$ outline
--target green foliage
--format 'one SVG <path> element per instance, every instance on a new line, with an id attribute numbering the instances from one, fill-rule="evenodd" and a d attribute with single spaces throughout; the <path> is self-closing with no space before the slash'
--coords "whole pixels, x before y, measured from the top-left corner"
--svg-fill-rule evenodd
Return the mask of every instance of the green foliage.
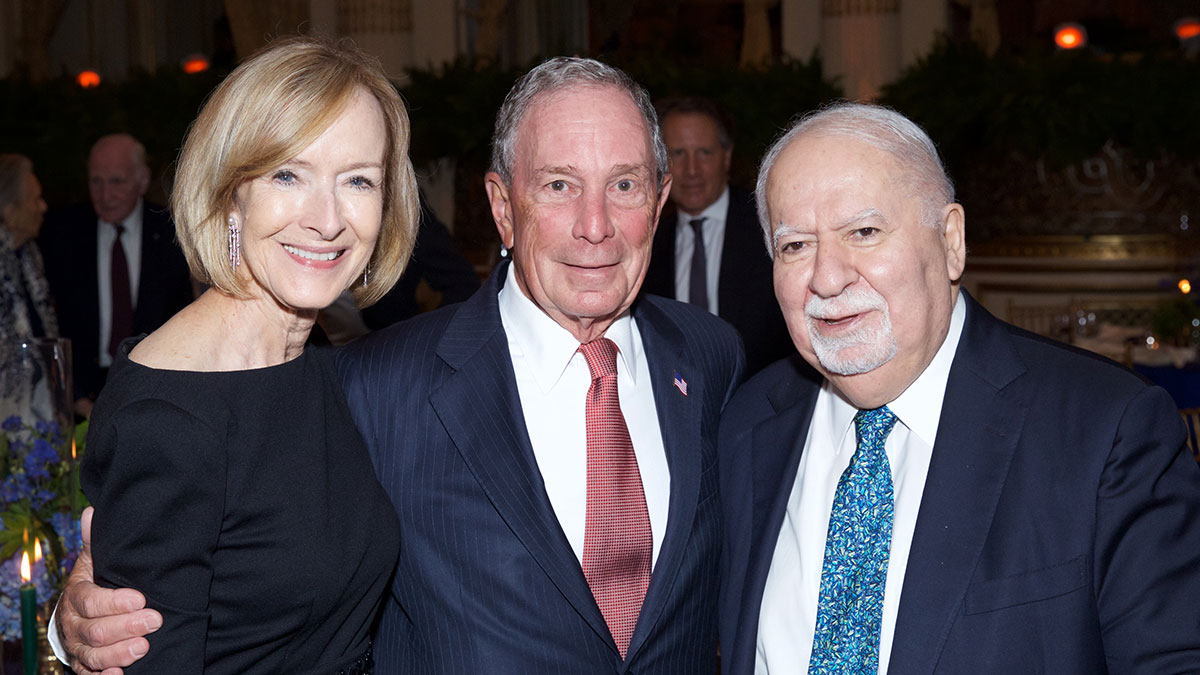
<path id="1" fill-rule="evenodd" d="M 144 143 L 154 176 L 169 175 L 187 129 L 209 93 L 225 74 L 210 72 L 193 75 L 170 71 L 152 75 L 140 74 L 123 83 L 102 83 L 98 88 L 85 90 L 66 77 L 38 84 L 20 80 L 0 80 L 0 151 L 24 153 L 33 160 L 48 203 L 53 207 L 87 200 L 86 159 L 92 143 L 103 134 L 128 131 Z M 151 185 L 151 195 L 159 199 L 166 190 L 165 185 Z"/>
<path id="2" fill-rule="evenodd" d="M 970 163 L 1014 151 L 1062 165 L 1088 158 L 1110 140 L 1144 157 L 1158 157 L 1163 151 L 1185 159 L 1200 155 L 1200 136 L 1195 129 L 1194 112 L 1200 109 L 1200 63 L 1169 55 L 1098 56 L 1087 52 L 986 57 L 975 45 L 943 42 L 886 88 L 881 102 L 907 114 L 928 130 L 954 172 Z"/>
<path id="3" fill-rule="evenodd" d="M 760 158 L 792 119 L 839 98 L 842 94 L 840 88 L 823 77 L 821 60 L 815 56 L 808 61 L 787 61 L 763 69 L 750 71 L 729 67 L 680 66 L 656 60 L 639 60 L 623 65 L 631 76 L 645 87 L 656 100 L 666 96 L 684 95 L 703 96 L 712 99 L 730 115 L 734 123 L 735 147 L 732 174 L 733 182 L 749 187 L 753 186 Z"/>
<path id="4" fill-rule="evenodd" d="M 735 122 L 734 182 L 752 184 L 758 159 L 791 118 L 841 96 L 839 89 L 821 76 L 821 62 L 815 57 L 807 62 L 793 61 L 775 65 L 765 70 L 745 71 L 730 67 L 683 66 L 644 56 L 619 64 L 656 99 L 671 95 L 707 96 L 726 109 Z M 412 157 L 419 166 L 442 157 L 468 158 L 487 161 L 495 116 L 505 95 L 522 72 L 461 60 L 443 69 L 414 69 L 401 91 L 408 104 L 413 131 Z"/>
<path id="5" fill-rule="evenodd" d="M 1168 300 L 1161 301 L 1156 307 L 1152 319 L 1152 330 L 1159 339 L 1169 344 L 1186 344 L 1193 327 L 1192 321 L 1200 318 L 1200 308 L 1195 301 L 1185 296 L 1178 296 Z"/>
<path id="6" fill-rule="evenodd" d="M 1114 58 L 1085 53 L 1069 53 L 986 56 L 972 45 L 943 42 L 884 89 L 882 101 L 912 117 L 929 131 L 957 176 L 973 162 L 1015 151 L 1060 165 L 1091 157 L 1108 139 L 1147 158 L 1166 152 L 1185 159 L 1200 156 L 1200 133 L 1195 132 L 1195 111 L 1200 110 L 1200 63 L 1165 54 Z M 126 130 L 144 141 L 156 176 L 169 175 L 187 129 L 204 100 L 225 73 L 211 71 L 195 75 L 166 71 L 83 90 L 67 77 L 36 85 L 22 80 L 0 81 L 0 151 L 18 151 L 31 156 L 51 207 L 87 199 L 84 162 L 91 143 L 102 134 Z M 789 61 L 757 71 L 714 65 L 683 65 L 654 56 L 640 56 L 619 64 L 657 98 L 668 95 L 707 95 L 727 109 L 735 123 L 734 181 L 747 186 L 753 181 L 758 158 L 789 120 L 841 96 L 838 86 L 822 76 L 821 60 Z M 413 69 L 401 91 L 409 107 L 413 128 L 412 157 L 419 166 L 446 156 L 477 164 L 487 160 L 496 109 L 520 72 L 462 59 L 446 67 Z M 156 183 L 151 195 L 161 199 L 167 187 Z"/>
<path id="7" fill-rule="evenodd" d="M 88 422 L 78 425 L 72 437 L 65 436 L 56 423 L 39 421 L 33 424 L 26 423 L 15 415 L 0 422 L 0 495 L 3 505 L 0 515 L 0 560 L 7 560 L 35 540 L 47 542 L 50 548 L 44 553 L 53 584 L 58 587 L 63 579 L 63 562 L 69 559 L 62 532 L 57 530 L 53 521 L 62 514 L 70 514 L 72 523 L 87 502 L 79 489 L 78 461 L 72 457 L 71 447 L 74 440 L 81 458 Z"/>
<path id="8" fill-rule="evenodd" d="M 478 65 L 467 59 L 461 58 L 453 64 L 440 69 L 415 69 L 408 72 L 409 79 L 400 91 L 408 107 L 412 130 L 411 152 L 414 163 L 420 166 L 444 157 L 486 159 L 490 152 L 490 140 L 496 114 L 506 94 L 521 73 L 489 65 Z"/>

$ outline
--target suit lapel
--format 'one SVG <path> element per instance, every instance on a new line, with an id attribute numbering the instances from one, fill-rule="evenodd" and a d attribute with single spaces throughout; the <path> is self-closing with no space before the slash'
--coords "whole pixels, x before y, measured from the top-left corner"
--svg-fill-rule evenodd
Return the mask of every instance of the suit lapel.
<path id="1" fill-rule="evenodd" d="M 962 602 L 985 543 L 1027 409 L 1018 388 L 1008 386 L 1024 372 L 1001 324 L 967 296 L 966 322 L 948 380 L 939 426 L 912 543 L 899 607 L 889 670 L 894 673 L 932 673 L 954 620 L 961 611 Z"/>
<path id="2" fill-rule="evenodd" d="M 783 380 L 766 395 L 775 414 L 753 428 L 751 443 L 752 483 L 753 487 L 751 547 L 738 630 L 741 634 L 751 636 L 756 634 L 764 589 L 788 502 L 794 484 L 819 390 L 819 377 L 797 356 L 791 359 L 796 375 Z"/>
<path id="3" fill-rule="evenodd" d="M 494 507 L 557 588 L 597 633 L 611 640 L 606 623 L 595 602 L 577 560 L 550 504 L 526 429 L 506 337 L 500 321 L 497 296 L 508 265 L 500 265 L 484 288 L 460 307 L 440 341 L 437 354 L 454 372 L 429 399 L 453 443 Z"/>
<path id="4" fill-rule="evenodd" d="M 134 313 L 134 333 L 153 329 L 160 318 L 152 315 L 159 312 L 164 303 L 162 297 L 167 291 L 165 280 L 160 278 L 160 271 L 169 251 L 164 249 L 164 242 L 168 245 L 173 245 L 167 233 L 168 225 L 159 215 L 143 202 L 142 211 L 142 243 L 137 302 Z"/>
<path id="5" fill-rule="evenodd" d="M 634 314 L 647 359 L 659 425 L 670 474 L 670 490 L 667 525 L 663 541 L 626 659 L 629 663 L 656 623 L 674 586 L 692 530 L 699 498 L 702 455 L 701 422 L 700 415 L 706 384 L 699 369 L 687 356 L 683 333 L 668 316 L 652 305 L 642 302 L 637 305 Z M 687 384 L 686 396 L 673 385 L 676 372 Z"/>

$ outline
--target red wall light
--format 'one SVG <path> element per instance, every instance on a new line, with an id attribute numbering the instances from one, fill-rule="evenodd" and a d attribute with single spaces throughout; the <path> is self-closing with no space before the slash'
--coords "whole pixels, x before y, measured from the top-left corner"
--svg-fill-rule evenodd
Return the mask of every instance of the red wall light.
<path id="1" fill-rule="evenodd" d="M 1054 40 L 1057 47 L 1064 50 L 1071 50 L 1084 47 L 1087 43 L 1087 36 L 1086 29 L 1078 23 L 1064 23 L 1057 26 L 1054 32 Z"/>
<path id="2" fill-rule="evenodd" d="M 194 74 L 203 72 L 208 70 L 210 65 L 207 59 L 201 55 L 191 55 L 184 58 L 181 62 L 181 67 L 184 72 L 188 74 Z"/>
<path id="3" fill-rule="evenodd" d="M 79 73 L 76 78 L 76 81 L 79 86 L 86 89 L 95 88 L 101 83 L 101 77 L 96 71 L 90 70 L 84 70 Z"/>
<path id="4" fill-rule="evenodd" d="M 1200 19 L 1189 17 L 1178 20 L 1174 25 L 1174 31 L 1177 38 L 1182 41 L 1188 40 L 1200 36 Z"/>

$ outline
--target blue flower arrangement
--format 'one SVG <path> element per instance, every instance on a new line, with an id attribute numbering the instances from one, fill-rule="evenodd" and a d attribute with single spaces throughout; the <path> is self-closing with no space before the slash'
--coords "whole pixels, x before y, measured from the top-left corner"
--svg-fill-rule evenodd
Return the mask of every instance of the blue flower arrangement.
<path id="1" fill-rule="evenodd" d="M 21 580 L 19 570 L 22 552 L 27 550 L 34 561 L 34 540 L 42 542 L 43 557 L 31 565 L 39 602 L 49 602 L 61 587 L 79 554 L 82 545 L 78 516 L 86 501 L 79 489 L 78 462 L 72 455 L 72 443 L 55 422 L 36 421 L 30 426 L 18 416 L 12 416 L 0 422 L 0 517 L 0 640 L 11 641 L 21 639 L 19 591 Z M 87 427 L 86 422 L 76 427 L 74 448 L 82 449 Z"/>

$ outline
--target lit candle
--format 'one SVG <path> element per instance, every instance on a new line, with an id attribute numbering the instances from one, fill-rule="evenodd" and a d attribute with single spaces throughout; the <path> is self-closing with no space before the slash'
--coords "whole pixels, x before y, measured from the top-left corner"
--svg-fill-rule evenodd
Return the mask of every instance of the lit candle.
<path id="1" fill-rule="evenodd" d="M 76 440 L 72 438 L 71 452 L 72 450 L 71 476 L 70 487 L 71 495 L 70 499 L 72 516 L 77 520 L 80 515 L 80 471 L 76 453 Z"/>
<path id="2" fill-rule="evenodd" d="M 36 675 L 38 647 L 37 640 L 37 619 L 36 614 L 37 608 L 36 589 L 31 581 L 32 575 L 28 551 L 23 552 L 20 572 L 23 583 L 20 590 L 24 675 Z"/>

